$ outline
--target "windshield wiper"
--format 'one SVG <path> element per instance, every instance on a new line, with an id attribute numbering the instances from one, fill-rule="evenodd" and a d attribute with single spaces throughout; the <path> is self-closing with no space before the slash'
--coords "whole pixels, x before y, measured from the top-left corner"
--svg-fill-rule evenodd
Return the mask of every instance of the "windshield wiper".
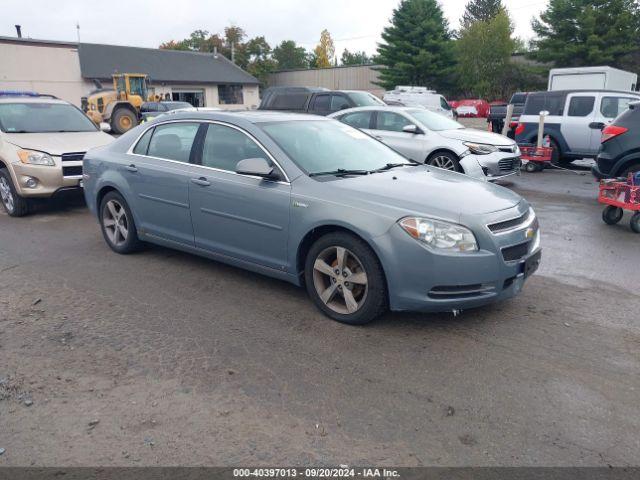
<path id="1" fill-rule="evenodd" d="M 403 166 L 416 166 L 421 165 L 417 162 L 414 162 L 410 163 L 388 163 L 384 166 L 377 169 L 371 171 L 371 173 L 386 171 L 395 168 Z"/>
<path id="2" fill-rule="evenodd" d="M 344 169 L 340 168 L 332 171 L 318 172 L 314 172 L 309 174 L 310 177 L 330 175 L 342 176 L 343 175 L 367 175 L 371 172 L 367 170 L 356 170 Z"/>

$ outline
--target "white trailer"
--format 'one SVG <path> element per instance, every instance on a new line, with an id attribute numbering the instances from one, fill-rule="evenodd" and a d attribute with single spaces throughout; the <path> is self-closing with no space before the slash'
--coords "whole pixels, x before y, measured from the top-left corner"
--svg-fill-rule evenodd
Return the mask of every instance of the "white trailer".
<path id="1" fill-rule="evenodd" d="M 637 83 L 637 74 L 621 70 L 606 66 L 598 67 L 558 68 L 549 70 L 548 90 L 578 90 L 585 89 L 606 90 L 635 91 Z"/>

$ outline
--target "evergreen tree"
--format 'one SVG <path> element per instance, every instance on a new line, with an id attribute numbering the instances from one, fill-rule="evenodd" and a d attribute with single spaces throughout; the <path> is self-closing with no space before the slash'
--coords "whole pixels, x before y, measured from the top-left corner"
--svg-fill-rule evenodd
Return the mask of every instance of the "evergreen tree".
<path id="1" fill-rule="evenodd" d="M 307 68 L 309 64 L 306 50 L 302 47 L 297 46 L 295 42 L 291 40 L 285 40 L 273 49 L 273 58 L 277 63 L 279 69 L 294 69 Z"/>
<path id="2" fill-rule="evenodd" d="M 452 42 L 448 24 L 439 5 L 436 0 L 401 0 L 400 5 L 394 10 L 391 25 L 385 28 L 382 34 L 383 43 L 379 44 L 376 62 L 384 66 L 380 71 L 380 85 L 388 89 L 401 85 L 413 85 L 446 90 L 451 87 L 451 74 L 454 63 Z"/>
<path id="3" fill-rule="evenodd" d="M 532 27 L 537 37 L 532 43 L 533 51 L 532 56 L 539 61 L 550 62 L 559 67 L 606 65 L 624 68 L 637 68 L 637 54 L 640 44 L 640 16 L 638 4 L 635 0 L 550 0 L 548 7 L 540 16 L 532 21 Z"/>
<path id="4" fill-rule="evenodd" d="M 462 28 L 468 28 L 473 23 L 477 21 L 488 21 L 494 18 L 504 8 L 501 0 L 470 0 L 467 4 L 461 20 Z"/>
<path id="5" fill-rule="evenodd" d="M 356 52 L 350 52 L 349 50 L 345 49 L 342 54 L 341 59 L 341 65 L 361 65 L 373 63 L 371 59 L 364 51 Z"/>

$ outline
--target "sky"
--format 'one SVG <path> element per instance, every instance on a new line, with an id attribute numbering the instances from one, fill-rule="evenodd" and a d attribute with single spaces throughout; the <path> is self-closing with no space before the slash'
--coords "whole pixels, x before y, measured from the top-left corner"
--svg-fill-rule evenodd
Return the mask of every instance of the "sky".
<path id="1" fill-rule="evenodd" d="M 250 37 L 263 35 L 272 47 L 284 40 L 290 39 L 310 50 L 317 44 L 321 31 L 326 28 L 333 36 L 338 57 L 345 48 L 351 51 L 365 51 L 369 54 L 375 53 L 382 29 L 388 25 L 394 9 L 400 0 L 251 0 L 153 0 L 56 0 L 2 0 L 0 36 L 15 36 L 15 24 L 22 25 L 23 36 L 39 39 L 76 41 L 77 37 L 76 23 L 80 24 L 80 37 L 82 42 L 152 47 L 171 39 L 178 40 L 188 37 L 193 30 L 200 29 L 221 33 L 226 25 L 232 24 L 242 27 Z M 548 1 L 534 0 L 503 0 L 515 25 L 515 35 L 525 40 L 534 36 L 530 26 L 531 19 L 543 10 Z M 451 27 L 457 28 L 467 0 L 440 0 Z"/>

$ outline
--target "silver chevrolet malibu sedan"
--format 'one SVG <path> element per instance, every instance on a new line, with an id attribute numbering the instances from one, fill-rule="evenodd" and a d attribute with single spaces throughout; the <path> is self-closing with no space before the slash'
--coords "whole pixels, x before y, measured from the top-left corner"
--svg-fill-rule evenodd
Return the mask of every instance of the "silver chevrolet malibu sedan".
<path id="1" fill-rule="evenodd" d="M 466 127 L 454 120 L 420 107 L 398 107 L 382 106 L 353 108 L 336 112 L 330 116 L 361 130 L 389 146 L 408 158 L 440 168 L 460 172 L 481 180 L 493 181 L 520 174 L 521 161 L 519 148 L 513 140 L 505 136 Z"/>
<path id="2" fill-rule="evenodd" d="M 412 162 L 357 129 L 334 120 L 314 116 L 269 112 L 186 112 L 160 118 L 133 129 L 108 146 L 89 151 L 84 160 L 84 193 L 91 211 L 97 216 L 105 241 L 112 250 L 123 255 L 137 250 L 145 241 L 197 254 L 303 286 L 319 309 L 334 320 L 351 324 L 365 324 L 388 309 L 431 312 L 456 311 L 510 298 L 519 293 L 526 278 L 537 269 L 541 256 L 538 220 L 528 203 L 510 190 L 457 173 Z"/>

